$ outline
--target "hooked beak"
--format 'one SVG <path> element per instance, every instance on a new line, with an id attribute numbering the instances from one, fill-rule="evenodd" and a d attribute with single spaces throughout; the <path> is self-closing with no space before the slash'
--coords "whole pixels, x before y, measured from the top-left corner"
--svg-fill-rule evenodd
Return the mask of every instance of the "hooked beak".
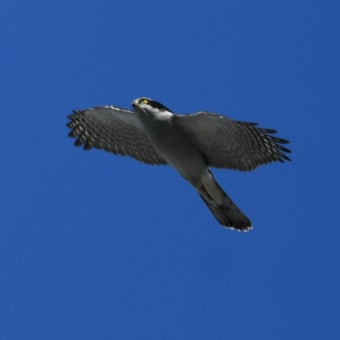
<path id="1" fill-rule="evenodd" d="M 135 99 L 134 101 L 133 99 L 132 105 L 133 107 L 137 107 L 139 103 L 139 99 Z"/>

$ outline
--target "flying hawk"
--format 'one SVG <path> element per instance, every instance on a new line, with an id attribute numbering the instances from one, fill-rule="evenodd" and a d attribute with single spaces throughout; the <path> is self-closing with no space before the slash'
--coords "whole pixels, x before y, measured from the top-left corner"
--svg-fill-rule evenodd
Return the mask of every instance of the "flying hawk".
<path id="1" fill-rule="evenodd" d="M 70 121 L 67 125 L 71 130 L 68 136 L 76 138 L 75 145 L 80 146 L 87 150 L 93 148 L 102 149 L 117 154 L 130 156 L 140 161 L 153 165 L 167 164 L 173 166 L 196 190 L 217 220 L 223 226 L 242 231 L 246 231 L 252 228 L 251 222 L 222 189 L 208 167 L 236 169 L 246 171 L 252 170 L 260 165 L 275 161 L 283 162 L 290 160 L 286 154 L 291 152 L 282 145 L 290 142 L 286 140 L 273 136 L 277 130 L 259 128 L 256 123 L 235 121 L 221 115 L 209 112 L 201 112 L 185 115 L 176 114 L 160 103 L 148 98 L 139 98 L 132 101 L 133 111 L 114 106 L 103 106 L 80 110 L 76 110 L 68 117 Z"/>

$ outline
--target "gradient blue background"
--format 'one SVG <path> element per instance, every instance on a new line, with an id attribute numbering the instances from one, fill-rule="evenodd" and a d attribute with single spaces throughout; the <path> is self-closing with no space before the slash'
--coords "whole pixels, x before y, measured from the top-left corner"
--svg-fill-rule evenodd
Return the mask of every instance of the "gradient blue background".
<path id="1" fill-rule="evenodd" d="M 50 339 L 340 339 L 340 220 L 339 216 L 340 32 L 340 1 L 178 1 L 70 1 L 53 1 L 2 1 L 0 6 L 1 64 L 0 90 L 1 96 L 0 134 L 1 147 L 0 282 L 0 340 Z M 147 166 L 132 159 L 97 151 L 84 152 L 67 137 L 66 117 L 72 110 L 107 104 L 129 107 L 132 100 L 141 95 L 159 100 L 176 112 L 187 113 L 205 109 L 218 112 L 239 120 L 258 121 L 262 127 L 279 129 L 279 136 L 291 140 L 292 163 L 267 165 L 251 173 L 215 170 L 215 174 L 223 187 L 253 221 L 255 229 L 247 234 L 222 229 L 193 190 L 172 168 Z"/>

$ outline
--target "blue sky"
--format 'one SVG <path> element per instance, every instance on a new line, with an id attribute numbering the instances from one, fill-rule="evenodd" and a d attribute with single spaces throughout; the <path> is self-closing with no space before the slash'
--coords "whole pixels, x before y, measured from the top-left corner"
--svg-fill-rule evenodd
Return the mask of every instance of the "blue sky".
<path id="1" fill-rule="evenodd" d="M 1 58 L 1 92 L 0 139 L 2 148 L 0 242 L 0 340 L 48 339 L 340 339 L 340 249 L 339 189 L 340 61 L 340 1 L 169 1 L 3 1 L 0 6 Z M 154 98 L 177 112 L 186 113 L 202 110 L 215 111 L 239 120 L 256 121 L 263 127 L 279 129 L 279 136 L 291 140 L 292 163 L 272 164 L 247 173 L 224 170 L 212 170 L 220 183 L 255 224 L 250 233 L 237 233 L 220 227 L 193 189 L 172 168 L 149 166 L 128 158 L 97 151 L 84 152 L 67 137 L 66 116 L 74 109 L 110 104 L 129 108 L 132 99 L 142 96 Z"/>

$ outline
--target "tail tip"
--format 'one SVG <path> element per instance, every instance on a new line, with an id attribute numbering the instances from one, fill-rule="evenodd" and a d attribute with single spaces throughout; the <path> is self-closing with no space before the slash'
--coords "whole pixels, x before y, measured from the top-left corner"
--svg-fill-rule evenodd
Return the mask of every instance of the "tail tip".
<path id="1" fill-rule="evenodd" d="M 253 229 L 253 227 L 250 223 L 250 225 L 242 225 L 237 224 L 233 225 L 223 225 L 224 228 L 229 229 L 230 229 L 241 232 L 247 232 Z"/>
<path id="2" fill-rule="evenodd" d="M 242 232 L 247 232 L 253 229 L 253 226 L 251 222 L 246 216 L 241 216 L 245 218 L 237 220 L 229 220 L 231 219 L 220 221 L 222 220 L 219 220 L 220 224 L 224 227 L 230 229 Z"/>

